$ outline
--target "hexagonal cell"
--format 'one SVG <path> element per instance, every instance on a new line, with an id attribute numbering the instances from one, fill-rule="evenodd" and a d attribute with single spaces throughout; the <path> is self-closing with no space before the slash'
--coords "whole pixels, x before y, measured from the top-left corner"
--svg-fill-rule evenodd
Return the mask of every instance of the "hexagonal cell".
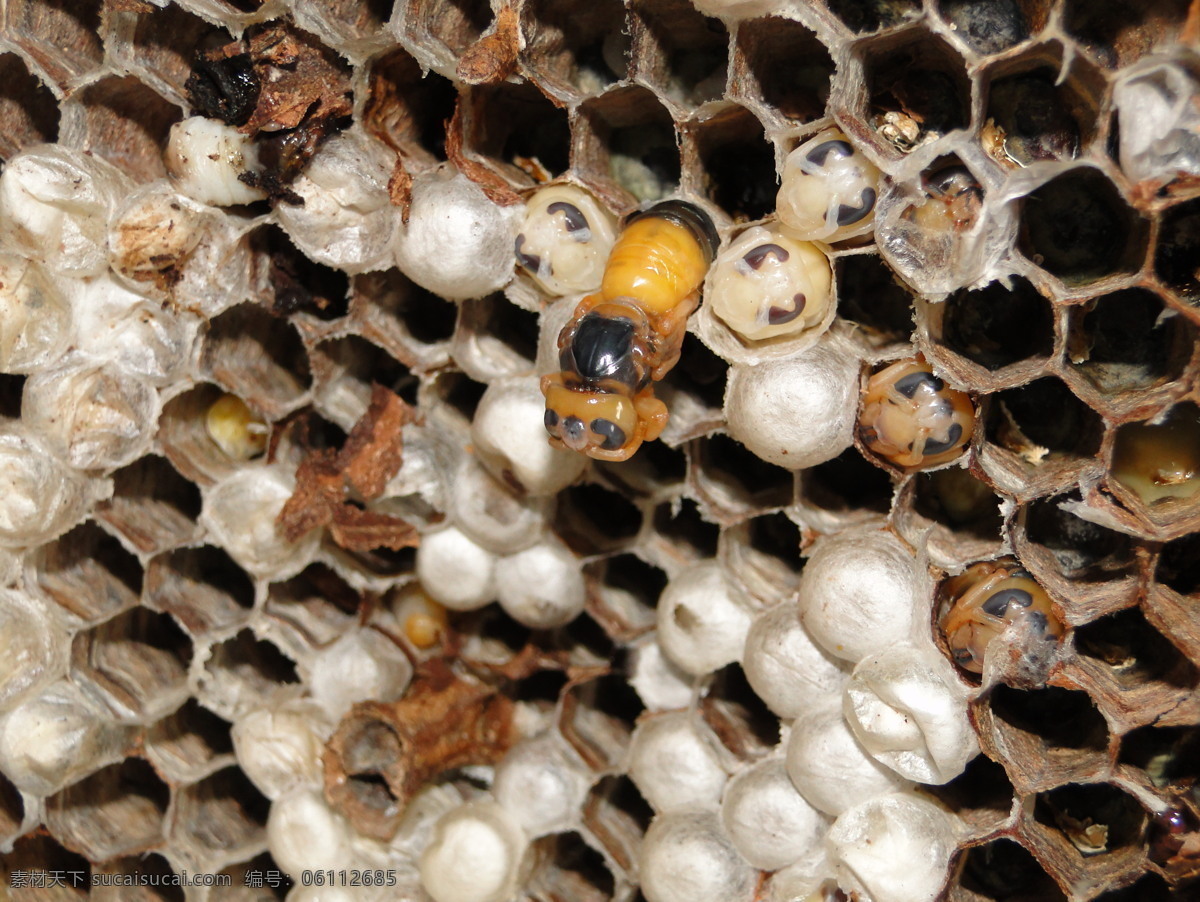
<path id="1" fill-rule="evenodd" d="M 937 11 L 955 33 L 955 37 L 976 53 L 983 55 L 999 53 L 1021 42 L 1044 27 L 1047 22 L 1052 3 L 1045 0 L 937 0 Z"/>
<path id="2" fill-rule="evenodd" d="M 353 551 L 341 548 L 327 536 L 322 543 L 322 551 L 331 558 L 335 566 L 343 573 L 354 573 L 356 577 L 368 575 L 392 579 L 413 575 L 415 571 L 415 548 L 403 548 L 396 550 L 380 547 L 363 551 Z"/>
<path id="3" fill-rule="evenodd" d="M 212 439 L 207 426 L 207 416 L 212 406 L 226 394 L 223 390 L 212 384 L 200 383 L 176 396 L 165 404 L 159 422 L 159 442 L 167 459 L 186 479 L 201 485 L 209 485 L 234 471 L 243 462 L 230 456 Z"/>
<path id="4" fill-rule="evenodd" d="M 253 581 L 222 549 L 208 544 L 196 547 L 180 548 L 157 556 L 150 562 L 146 584 L 146 603 L 158 610 L 173 614 L 191 634 L 199 635 L 213 629 L 227 626 L 246 620 L 254 606 L 255 592 Z"/>
<path id="5" fill-rule="evenodd" d="M 564 93 L 594 94 L 608 84 L 626 78 L 628 66 L 628 37 L 624 35 L 625 13 L 623 5 L 615 0 L 599 0 L 584 5 L 568 6 L 553 0 L 531 0 L 522 6 L 522 34 L 526 42 L 522 57 L 526 67 L 545 84 Z"/>
<path id="6" fill-rule="evenodd" d="M 451 349 L 456 362 L 473 378 L 485 382 L 498 378 L 531 373 L 537 356 L 538 318 L 536 313 L 516 306 L 499 293 L 485 298 L 463 302 L 459 307 L 458 330 Z"/>
<path id="7" fill-rule="evenodd" d="M 610 775 L 601 779 L 591 788 L 582 807 L 584 828 L 604 849 L 612 860 L 628 873 L 636 867 L 642 835 L 653 817 L 653 811 L 627 776 Z"/>
<path id="8" fill-rule="evenodd" d="M 526 884 L 526 889 L 535 897 L 571 899 L 580 902 L 604 902 L 613 898 L 615 880 L 602 855 L 586 843 L 577 831 L 545 836 L 534 844 L 536 857 L 542 862 Z"/>
<path id="9" fill-rule="evenodd" d="M 428 369 L 448 362 L 447 343 L 455 333 L 457 305 L 436 296 L 411 282 L 396 269 L 381 273 L 370 273 L 356 276 L 352 283 L 350 307 L 351 315 L 359 325 L 361 333 L 407 365 Z"/>
<path id="10" fill-rule="evenodd" d="M 94 516 L 116 531 L 140 553 L 150 554 L 188 540 L 196 532 L 196 521 L 201 509 L 201 496 L 198 488 L 183 477 L 162 457 L 149 455 L 114 473 L 114 496 L 98 505 Z"/>
<path id="11" fill-rule="evenodd" d="M 627 641 L 653 628 L 655 624 L 657 600 L 668 582 L 667 575 L 660 569 L 648 563 L 631 553 L 624 553 L 586 564 L 584 572 L 588 582 L 588 613 L 603 626 L 608 635 L 618 641 Z"/>
<path id="12" fill-rule="evenodd" d="M 432 406 L 439 408 L 438 415 L 449 414 L 469 429 L 478 405 L 486 389 L 486 385 L 477 382 L 460 372 L 442 372 L 435 376 L 430 387 L 428 396 L 422 402 L 427 410 Z"/>
<path id="13" fill-rule="evenodd" d="M 186 894 L 182 887 L 175 884 L 179 877 L 164 856 L 158 853 L 116 859 L 97 866 L 93 876 L 93 884 L 90 898 L 102 902 L 185 902 Z M 143 880 L 148 885 L 139 885 Z"/>
<path id="14" fill-rule="evenodd" d="M 324 34 L 326 40 L 344 55 L 355 61 L 379 46 L 393 44 L 394 40 L 385 29 L 392 15 L 396 0 L 320 0 L 299 5 L 294 14 L 304 28 Z"/>
<path id="15" fill-rule="evenodd" d="M 421 65 L 403 49 L 398 47 L 371 62 L 367 94 L 362 116 L 364 127 L 377 138 L 418 165 L 431 165 L 445 158 L 445 124 L 453 115 L 458 94 L 451 81 L 433 72 L 423 72 Z"/>
<path id="16" fill-rule="evenodd" d="M 1140 508 L 1153 522 L 1169 524 L 1192 511 L 1200 489 L 1200 408 L 1190 402 L 1177 405 L 1149 421 L 1124 424 L 1117 429 L 1113 438 L 1110 487 L 1122 502 Z"/>
<path id="17" fill-rule="evenodd" d="M 1200 776 L 1200 731 L 1195 727 L 1169 727 L 1147 726 L 1132 731 L 1123 738 L 1117 764 L 1135 768 L 1141 781 L 1160 789 L 1171 787 L 1182 789 L 1193 785 Z"/>
<path id="18" fill-rule="evenodd" d="M 862 115 L 874 128 L 882 140 L 901 153 L 907 153 L 956 129 L 966 128 L 970 120 L 970 85 L 961 56 L 941 39 L 923 30 L 905 31 L 894 39 L 869 42 L 858 49 L 863 54 L 868 104 Z"/>
<path id="19" fill-rule="evenodd" d="M 1085 879 L 1101 886 L 1131 882 L 1142 867 L 1145 855 L 1143 841 L 1147 819 L 1146 812 L 1136 799 L 1112 785 L 1103 783 L 1065 785 L 1039 795 L 1034 804 L 1032 820 L 1027 820 L 1025 826 L 1028 833 L 1039 838 L 1044 860 L 1065 886 L 1077 886 Z"/>
<path id="20" fill-rule="evenodd" d="M 753 517 L 723 530 L 719 539 L 718 558 L 727 577 L 736 583 L 751 597 L 769 606 L 775 604 L 782 598 L 790 597 L 798 587 L 803 561 L 800 557 L 801 532 L 798 526 L 781 511 Z"/>
<path id="21" fill-rule="evenodd" d="M 949 468 L 915 475 L 904 485 L 895 503 L 897 525 L 910 543 L 927 548 L 933 562 L 945 567 L 987 558 L 995 554 L 1000 547 L 1003 522 L 1000 498 L 974 474 L 963 468 Z"/>
<path id="22" fill-rule="evenodd" d="M 587 765 L 596 771 L 608 770 L 624 759 L 632 732 L 632 725 L 644 707 L 639 697 L 622 675 L 610 674 L 568 684 L 562 692 L 558 715 L 559 727 L 563 737 L 580 756 Z"/>
<path id="23" fill-rule="evenodd" d="M 297 635 L 305 645 L 315 648 L 333 642 L 357 619 L 363 600 L 362 593 L 354 589 L 332 570 L 323 564 L 315 563 L 287 582 L 273 583 L 268 587 L 263 613 L 269 618 L 282 624 Z"/>
<path id="24" fill-rule="evenodd" d="M 854 336 L 863 341 L 871 348 L 883 349 L 893 345 L 908 345 L 913 331 L 913 295 L 898 281 L 890 268 L 875 253 L 854 253 L 834 257 L 835 280 L 838 287 L 838 316 L 855 324 Z"/>
<path id="25" fill-rule="evenodd" d="M 555 104 L 530 83 L 519 84 L 503 83 L 472 87 L 467 98 L 467 115 L 464 120 L 464 150 L 505 165 L 501 170 L 518 182 L 533 183 L 529 173 L 542 171 L 552 177 L 566 171 L 570 162 L 571 135 L 566 111 Z"/>
<path id="26" fill-rule="evenodd" d="M 194 698 L 189 700 L 175 713 L 153 725 L 147 732 L 145 740 L 146 753 L 160 771 L 177 783 L 193 782 L 205 776 L 232 754 L 231 725 L 202 706 Z"/>
<path id="27" fill-rule="evenodd" d="M 27 874 L 31 871 L 53 872 L 62 878 L 51 885 L 48 878 L 43 888 L 17 888 L 17 892 L 28 893 L 27 898 L 56 902 L 89 898 L 89 888 L 93 869 L 86 858 L 65 848 L 52 837 L 44 833 L 33 833 L 20 838 L 15 842 L 11 851 L 0 857 L 0 876 L 6 888 L 13 885 L 13 873 L 20 871 Z"/>
<path id="28" fill-rule="evenodd" d="M 742 762 L 762 757 L 778 744 L 780 737 L 780 719 L 774 715 L 749 684 L 740 665 L 734 662 L 716 673 L 699 706 L 701 716 L 727 750 Z"/>
<path id="29" fill-rule="evenodd" d="M 345 273 L 309 260 L 292 242 L 285 231 L 273 224 L 259 227 L 250 235 L 249 245 L 255 258 L 257 298 L 271 312 L 281 317 L 302 313 L 326 322 L 339 319 L 348 311 L 349 279 Z M 320 329 L 310 322 L 304 324 L 308 331 Z"/>
<path id="30" fill-rule="evenodd" d="M 51 91 L 29 72 L 21 58 L 14 53 L 0 54 L 0 160 L 6 159 L 30 147 L 43 143 L 53 142 L 57 139 L 59 124 L 58 104 Z"/>
<path id="31" fill-rule="evenodd" d="M 921 16 L 921 0 L 825 0 L 826 5 L 832 13 L 854 32 L 871 32 L 913 21 Z"/>
<path id="32" fill-rule="evenodd" d="M 724 520 L 732 520 L 765 508 L 786 506 L 792 500 L 795 478 L 794 473 L 766 462 L 723 432 L 695 440 L 691 447 L 693 484 L 702 500 L 708 504 L 713 514 Z"/>
<path id="33" fill-rule="evenodd" d="M 630 21 L 637 75 L 656 87 L 664 95 L 683 104 L 698 105 L 721 97 L 725 90 L 728 34 L 720 20 L 703 16 L 684 0 L 631 0 L 630 7 L 633 14 Z"/>
<path id="34" fill-rule="evenodd" d="M 156 719 L 175 709 L 188 695 L 186 676 L 192 653 L 191 642 L 171 616 L 139 607 L 117 616 L 99 626 L 77 634 L 73 642 L 71 667 L 72 677 L 85 692 L 103 703 L 122 720 L 146 722 Z"/>
<path id="35" fill-rule="evenodd" d="M 584 102 L 579 108 L 572 159 L 574 168 L 582 174 L 600 182 L 614 182 L 640 201 L 656 200 L 676 190 L 681 178 L 681 162 L 673 119 L 651 91 L 641 86 L 623 86 Z"/>
<path id="36" fill-rule="evenodd" d="M 132 32 L 123 40 L 110 40 L 108 49 L 110 54 L 126 70 L 170 100 L 183 106 L 188 106 L 185 84 L 192 73 L 195 54 L 205 40 L 211 36 L 222 42 L 229 40 L 228 34 L 219 34 L 212 24 L 175 5 L 169 5 L 152 13 L 132 14 Z"/>
<path id="37" fill-rule="evenodd" d="M 233 308 L 212 320 L 202 349 L 201 364 L 203 371 L 215 381 L 273 419 L 279 418 L 302 403 L 311 381 L 308 362 L 300 337 L 292 326 L 272 316 L 256 304 L 246 303 Z"/>
<path id="38" fill-rule="evenodd" d="M 698 164 L 699 183 L 696 187 L 697 192 L 707 196 L 736 221 L 756 220 L 766 216 L 774 210 L 778 185 L 774 168 L 775 154 L 773 145 L 766 139 L 762 125 L 752 113 L 741 107 L 731 105 L 714 115 L 685 124 L 683 128 L 685 138 L 684 155 L 689 173 L 693 171 L 692 159 Z"/>
<path id="39" fill-rule="evenodd" d="M 169 799 L 169 788 L 157 775 L 149 763 L 142 758 L 128 758 L 122 762 L 102 769 L 49 798 L 46 803 L 46 822 L 53 834 L 71 847 L 79 850 L 91 860 L 104 861 L 117 856 L 141 852 L 160 844 L 164 835 L 163 823 Z"/>
<path id="40" fill-rule="evenodd" d="M 596 462 L 592 467 L 605 481 L 633 498 L 650 495 L 669 493 L 674 485 L 683 481 L 687 471 L 687 459 L 683 450 L 672 448 L 661 441 L 644 444 L 632 459 L 624 462 Z"/>
<path id="41" fill-rule="evenodd" d="M 1185 650 L 1194 662 L 1200 663 L 1200 638 L 1196 631 L 1196 600 L 1200 595 L 1200 535 L 1192 534 L 1175 540 L 1164 545 L 1155 570 L 1156 581 L 1144 603 L 1145 613 L 1153 624 L 1171 638 L 1181 648 Z"/>
<path id="42" fill-rule="evenodd" d="M 1178 38 L 1187 18 L 1190 3 L 1186 0 L 1146 0 L 1133 8 L 1120 0 L 1066 0 L 1062 18 L 1064 29 L 1103 65 L 1113 68 L 1126 66 L 1157 47 L 1165 46 Z"/>
<path id="43" fill-rule="evenodd" d="M 962 774 L 940 787 L 930 787 L 929 791 L 954 810 L 963 821 L 972 836 L 993 834 L 1009 825 L 1015 818 L 1016 803 L 1013 786 L 1002 766 L 983 755 L 978 755 L 967 764 Z"/>
<path id="44" fill-rule="evenodd" d="M 1182 203 L 1172 207 L 1163 214 L 1154 259 L 1154 270 L 1160 281 L 1182 302 L 1185 310 L 1195 310 L 1200 307 L 1200 275 L 1194 263 L 1200 251 L 1200 200 Z"/>
<path id="45" fill-rule="evenodd" d="M 985 753 L 1004 764 L 1008 776 L 1018 792 L 1037 792 L 1070 782 L 1086 779 L 1106 764 L 1110 739 L 1106 722 L 1087 693 L 1054 687 L 1032 690 L 1020 690 L 999 684 L 990 694 L 972 703 L 975 721 L 979 724 L 980 743 Z"/>
<path id="46" fill-rule="evenodd" d="M 26 52 L 60 89 L 64 89 L 101 65 L 104 53 L 100 32 L 101 0 L 82 0 L 66 4 L 58 0 L 13 0 L 5 5 L 4 22 L 6 37 Z"/>
<path id="47" fill-rule="evenodd" d="M 577 555 L 586 556 L 617 550 L 627 546 L 640 530 L 642 522 L 642 514 L 635 505 L 620 494 L 597 484 L 585 483 L 567 488 L 559 493 L 553 524 L 554 531 Z"/>
<path id="48" fill-rule="evenodd" d="M 1023 254 L 1070 289 L 1086 285 L 1106 277 L 1134 274 L 1140 270 L 1146 256 L 1148 225 L 1126 202 L 1116 187 L 1101 170 L 1091 167 L 1080 167 L 1059 175 L 1029 194 L 1024 201 L 1017 244 Z"/>
<path id="49" fill-rule="evenodd" d="M 279 866 L 268 852 L 263 852 L 246 861 L 237 862 L 222 869 L 219 874 L 230 879 L 229 888 L 215 889 L 210 898 L 224 902 L 283 902 L 295 882 Z"/>
<path id="50" fill-rule="evenodd" d="M 419 34 L 425 34 L 444 45 L 453 55 L 461 54 L 477 40 L 493 21 L 491 6 L 487 0 L 451 0 L 447 3 L 440 0 L 407 0 L 405 22 L 408 29 Z"/>
<path id="51" fill-rule="evenodd" d="M 417 378 L 402 364 L 377 345 L 355 334 L 325 341 L 313 348 L 310 360 L 314 376 L 313 400 L 317 410 L 348 432 L 369 408 L 373 384 L 378 384 L 397 394 L 406 402 L 415 405 L 417 398 Z"/>
<path id="52" fill-rule="evenodd" d="M 675 500 L 661 503 L 655 507 L 652 516 L 652 529 L 647 538 L 647 552 L 655 563 L 671 573 L 677 565 L 689 563 L 716 555 L 720 529 L 704 519 L 697 504 L 691 498 L 680 498 Z"/>
<path id="53" fill-rule="evenodd" d="M 829 52 L 813 32 L 795 20 L 776 17 L 764 17 L 741 22 L 737 32 L 735 65 L 733 81 L 736 93 L 767 106 L 787 119 L 796 122 L 809 122 L 824 115 L 835 67 Z"/>
<path id="54" fill-rule="evenodd" d="M 88 85 L 75 93 L 63 104 L 60 138 L 64 144 L 97 154 L 125 171 L 139 181 L 148 181 L 166 176 L 163 154 L 171 126 L 182 118 L 181 110 L 132 76 L 106 78 Z"/>
<path id="55" fill-rule="evenodd" d="M 171 827 L 171 839 L 190 851 L 226 861 L 241 858 L 259 852 L 264 842 L 264 830 L 270 804 L 236 765 L 226 768 L 199 782 L 178 789 Z"/>
<path id="56" fill-rule="evenodd" d="M 894 487 L 888 474 L 870 463 L 854 448 L 850 448 L 826 462 L 802 471 L 799 482 L 798 501 L 802 508 L 856 519 L 873 514 L 885 514 L 891 509 Z"/>
<path id="57" fill-rule="evenodd" d="M 142 588 L 143 574 L 141 563 L 114 538 L 89 521 L 39 550 L 36 565 L 38 586 L 59 605 L 85 622 L 97 622 L 136 605 Z"/>
<path id="58" fill-rule="evenodd" d="M 300 682 L 295 663 L 276 644 L 264 639 L 257 639 L 249 629 L 243 629 L 234 636 L 213 646 L 200 680 L 202 692 L 196 695 L 201 702 L 227 720 L 235 720 L 251 706 L 260 706 L 272 699 L 281 687 Z"/>
<path id="59" fill-rule="evenodd" d="M 974 894 L 970 896 L 957 895 L 952 889 L 949 899 L 997 900 L 1035 899 L 1044 902 L 1066 902 L 1066 897 L 1034 857 L 1026 848 L 1009 838 L 1002 838 L 968 849 L 959 881 L 961 889 Z"/>
<path id="60" fill-rule="evenodd" d="M 1182 596 L 1200 596 L 1200 535 L 1193 534 L 1168 543 L 1164 546 L 1155 571 L 1155 579 Z"/>

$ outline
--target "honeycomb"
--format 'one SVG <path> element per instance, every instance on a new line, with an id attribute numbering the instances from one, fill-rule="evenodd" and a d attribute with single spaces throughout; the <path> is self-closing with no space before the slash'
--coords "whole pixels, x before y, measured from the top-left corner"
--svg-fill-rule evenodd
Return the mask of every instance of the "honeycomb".
<path id="1" fill-rule="evenodd" d="M 0 575 L 0 867 L 3 898 L 539 900 L 1190 899 L 1200 872 L 1200 360 L 1198 8 L 1185 0 L 625 0 L 6 0 L 0 24 Z M 660 391 L 672 414 L 664 437 L 621 464 L 545 455 L 537 377 L 554 368 L 556 337 L 579 297 L 553 298 L 517 266 L 505 231 L 498 275 L 470 268 L 492 251 L 467 233 L 406 257 L 395 240 L 465 177 L 475 202 L 508 224 L 542 183 L 581 186 L 615 217 L 663 197 L 689 200 L 711 215 L 726 247 L 753 224 L 773 225 L 783 164 L 793 149 L 833 126 L 883 173 L 874 232 L 826 245 L 838 310 L 812 338 L 743 342 L 702 306 Z M 974 403 L 977 423 L 965 455 L 930 471 L 892 465 L 845 427 L 814 421 L 804 462 L 762 450 L 799 415 L 767 387 L 832 378 L 847 418 L 871 375 L 915 354 Z M 852 635 L 876 619 L 903 630 L 967 732 L 928 777 L 850 734 L 839 698 L 871 688 L 863 666 L 818 646 L 823 628 Z M 980 676 L 961 669 L 936 621 L 946 582 L 974 563 L 1012 558 L 1047 591 L 1066 635 L 1030 673 L 1024 633 L 1011 630 Z M 810 587 L 877 554 L 901 561 L 916 601 L 845 607 L 831 626 L 799 615 Z M 797 774 L 861 758 L 867 816 L 899 860 L 863 863 L 865 840 L 835 792 L 797 791 Z M 951 170 L 971 180 L 981 204 L 972 225 L 930 237 L 910 211 L 932 179 Z M 509 872 L 489 890 L 453 882 L 454 871 L 495 866 L 461 849 L 479 830 Z M 193 160 L 175 145 L 186 122 L 233 127 Z M 894 875 L 932 847 L 932 884 L 913 887 Z M 204 165 L 245 155 L 262 165 L 224 183 Z M 706 866 L 681 876 L 650 848 L 681 850 Z M 388 885 L 344 886 L 347 871 L 391 875 Z"/>

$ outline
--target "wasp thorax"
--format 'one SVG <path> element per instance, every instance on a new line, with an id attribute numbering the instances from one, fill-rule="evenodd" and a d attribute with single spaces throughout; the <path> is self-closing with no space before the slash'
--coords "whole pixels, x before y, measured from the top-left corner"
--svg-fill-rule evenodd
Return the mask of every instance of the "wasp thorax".
<path id="1" fill-rule="evenodd" d="M 562 295 L 593 290 L 599 287 L 609 254 L 616 239 L 613 217 L 588 193 L 572 185 L 555 185 L 539 191 L 530 198 L 525 219 L 514 243 L 517 264 L 551 295 Z"/>
<path id="2" fill-rule="evenodd" d="M 920 469 L 946 463 L 961 454 L 969 442 L 974 428 L 975 414 L 974 406 L 966 393 L 950 387 L 923 362 L 915 359 L 895 363 L 871 377 L 863 394 L 863 404 L 858 423 L 859 438 L 870 451 L 891 464 L 908 469 Z"/>

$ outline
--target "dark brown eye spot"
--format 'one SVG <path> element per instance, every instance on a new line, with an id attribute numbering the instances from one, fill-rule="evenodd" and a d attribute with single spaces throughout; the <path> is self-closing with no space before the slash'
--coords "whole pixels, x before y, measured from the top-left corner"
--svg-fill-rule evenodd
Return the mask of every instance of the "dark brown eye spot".
<path id="1" fill-rule="evenodd" d="M 591 421 L 589 429 L 596 434 L 602 436 L 604 440 L 600 447 L 604 450 L 616 450 L 622 447 L 626 441 L 625 432 L 616 424 L 606 419 L 598 418 Z"/>
<path id="2" fill-rule="evenodd" d="M 903 396 L 911 399 L 923 385 L 927 385 L 935 392 L 940 392 L 945 388 L 942 380 L 930 373 L 924 372 L 915 372 L 903 377 L 895 383 L 895 389 Z"/>
<path id="3" fill-rule="evenodd" d="M 853 149 L 848 142 L 840 140 L 829 140 L 812 149 L 806 156 L 807 160 L 817 166 L 824 166 L 830 153 L 835 154 L 839 158 L 850 158 L 853 154 Z"/>
<path id="4" fill-rule="evenodd" d="M 866 188 L 861 193 L 859 206 L 839 205 L 836 218 L 838 226 L 852 225 L 864 219 L 873 210 L 876 200 L 876 191 L 871 188 Z"/>
<path id="5" fill-rule="evenodd" d="M 923 451 L 925 455 L 931 456 L 948 451 L 957 446 L 963 435 L 963 429 L 961 425 L 957 423 L 953 423 L 948 432 L 946 439 L 941 441 L 933 440 L 928 440 L 925 445 Z"/>
<path id="6" fill-rule="evenodd" d="M 540 269 L 541 260 L 539 256 L 531 254 L 524 253 L 523 248 L 525 237 L 523 234 L 518 234 L 515 240 L 514 247 L 516 257 L 520 265 L 531 272 L 535 273 Z"/>
<path id="7" fill-rule="evenodd" d="M 983 603 L 982 610 L 989 615 L 997 617 L 1004 617 L 1010 605 L 1022 608 L 1029 608 L 1033 602 L 1033 597 L 1028 591 L 1010 588 L 997 591 Z"/>
<path id="8" fill-rule="evenodd" d="M 559 417 L 555 410 L 547 409 L 544 415 L 544 425 L 549 430 L 553 430 L 557 425 L 559 421 Z"/>
<path id="9" fill-rule="evenodd" d="M 798 293 L 793 297 L 794 307 L 790 310 L 782 307 L 774 306 L 770 307 L 768 313 L 768 324 L 773 325 L 785 324 L 797 318 L 804 311 L 806 304 L 806 296 L 802 293 Z"/>
<path id="10" fill-rule="evenodd" d="M 587 219 L 579 208 L 572 204 L 560 201 L 551 204 L 547 207 L 547 211 L 552 214 L 562 212 L 568 232 L 575 232 L 589 230 L 589 225 Z"/>
<path id="11" fill-rule="evenodd" d="M 781 263 L 787 261 L 790 256 L 787 250 L 775 244 L 764 244 L 753 249 L 746 254 L 743 259 L 753 270 L 758 270 L 767 256 L 774 255 Z"/>

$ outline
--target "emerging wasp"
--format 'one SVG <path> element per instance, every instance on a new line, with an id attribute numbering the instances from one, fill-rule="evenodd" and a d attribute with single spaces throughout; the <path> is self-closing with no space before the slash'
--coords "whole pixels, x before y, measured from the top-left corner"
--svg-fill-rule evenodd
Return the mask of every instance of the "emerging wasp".
<path id="1" fill-rule="evenodd" d="M 666 407 L 654 394 L 652 383 L 661 380 L 677 362 L 689 315 L 697 308 L 699 290 L 720 240 L 709 217 L 695 206 L 678 200 L 663 202 L 630 217 L 607 260 L 600 291 L 583 299 L 558 337 L 561 372 L 542 377 L 541 388 L 546 398 L 545 424 L 553 446 L 583 452 L 598 460 L 621 461 L 630 458 L 642 442 L 657 438 L 669 420 Z"/>

